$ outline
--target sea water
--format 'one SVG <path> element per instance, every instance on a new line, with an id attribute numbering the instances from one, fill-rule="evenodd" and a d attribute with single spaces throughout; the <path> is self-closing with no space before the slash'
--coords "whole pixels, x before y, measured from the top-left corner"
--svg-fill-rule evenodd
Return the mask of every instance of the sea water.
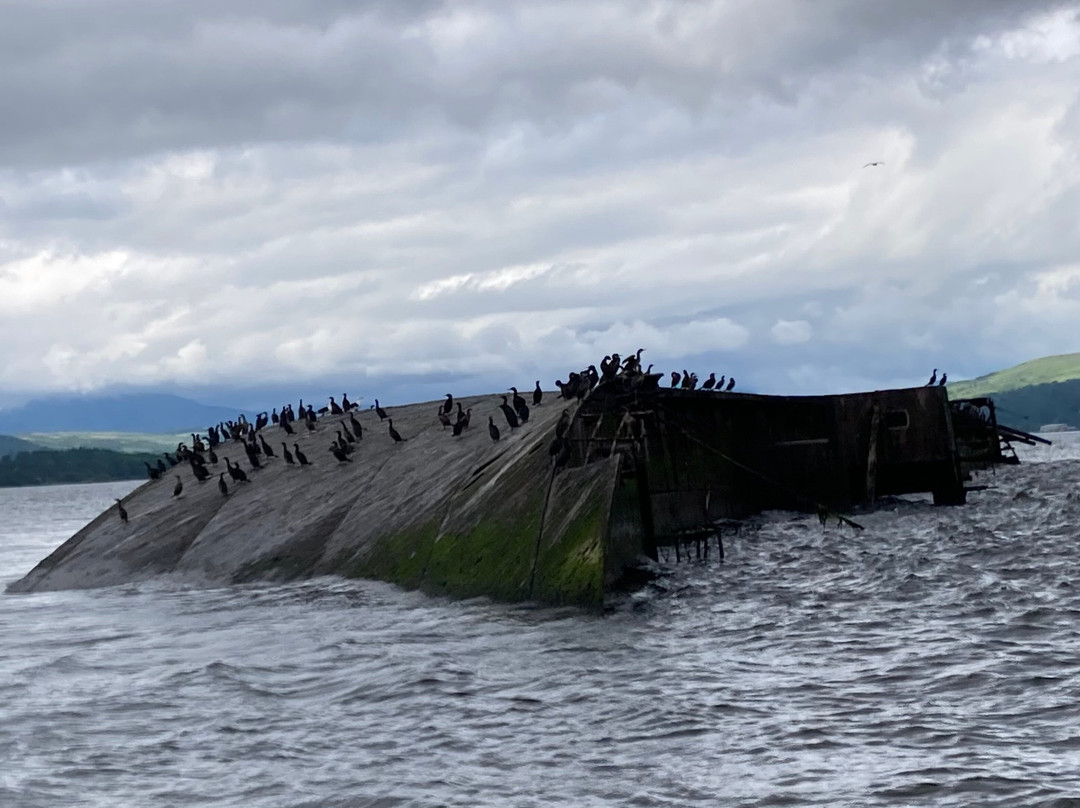
<path id="1" fill-rule="evenodd" d="M 312 806 L 1011 806 L 1080 806 L 1080 439 L 1058 433 L 1054 446 L 1025 451 L 1025 464 L 985 473 L 966 507 L 937 508 L 924 497 L 886 500 L 875 513 L 855 516 L 865 530 L 819 524 L 816 516 L 771 512 L 725 540 L 726 560 L 670 562 L 658 582 L 616 598 L 604 614 L 435 599 L 376 582 L 323 578 L 300 583 L 191 590 L 154 582 L 96 590 L 0 596 L 0 806 Z M 138 483 L 0 490 L 0 587 L 16 580 L 78 528 Z"/>

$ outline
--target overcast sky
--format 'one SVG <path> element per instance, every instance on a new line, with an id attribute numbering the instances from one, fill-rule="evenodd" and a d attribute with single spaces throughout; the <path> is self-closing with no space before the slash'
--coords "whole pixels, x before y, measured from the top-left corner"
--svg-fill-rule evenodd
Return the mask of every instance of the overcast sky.
<path id="1" fill-rule="evenodd" d="M 923 383 L 934 366 L 962 379 L 1047 354 L 1080 351 L 1080 3 L 973 0 L 729 0 L 725 2 L 450 2 L 323 0 L 0 0 L 0 335 L 8 349 L 0 366 L 0 404 L 41 392 L 128 389 L 177 390 L 222 403 L 256 407 L 260 395 L 341 393 L 398 402 L 545 383 L 610 353 L 642 348 L 657 368 L 734 374 L 741 389 L 775 393 L 836 392 Z"/>

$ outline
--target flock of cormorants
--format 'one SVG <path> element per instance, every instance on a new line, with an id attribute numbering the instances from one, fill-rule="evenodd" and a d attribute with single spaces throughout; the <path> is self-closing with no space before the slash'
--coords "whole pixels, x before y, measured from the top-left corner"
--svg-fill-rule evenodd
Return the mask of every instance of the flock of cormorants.
<path id="1" fill-rule="evenodd" d="M 319 426 L 319 416 L 341 416 L 331 427 L 335 434 L 327 449 L 339 464 L 353 463 L 351 456 L 364 436 L 364 430 L 356 415 L 360 405 L 343 393 L 340 404 L 330 395 L 328 405 L 317 410 L 300 400 L 295 411 L 291 403 L 257 415 L 253 424 L 242 414 L 235 420 L 226 420 L 208 428 L 205 437 L 191 432 L 191 445 L 181 442 L 173 453 L 164 452 L 155 465 L 146 464 L 149 480 L 160 480 L 172 470 L 186 464 L 199 484 L 213 477 L 210 467 L 219 465 L 218 450 L 227 445 L 243 450 L 252 471 L 260 470 L 266 461 L 280 456 L 264 436 L 267 429 L 274 425 L 293 440 L 281 440 L 280 458 L 288 465 L 313 466 L 300 447 L 297 433 L 300 428 L 309 433 L 323 430 Z M 599 385 L 617 381 L 632 388 L 656 389 L 661 375 L 652 373 L 652 364 L 643 371 L 639 360 L 644 349 L 623 359 L 616 353 L 602 358 L 599 371 L 594 364 L 555 383 L 561 398 L 580 401 Z M 444 430 L 449 429 L 453 437 L 461 437 L 469 427 L 472 411 L 448 394 L 437 410 L 437 418 Z M 530 420 L 530 405 L 514 386 L 497 406 L 511 432 Z M 733 390 L 734 378 L 723 388 L 724 376 L 718 382 L 713 372 L 698 389 L 698 376 L 685 370 L 680 374 L 673 371 L 671 387 L 693 390 Z M 557 466 L 565 463 L 569 455 L 569 443 L 566 436 L 571 421 L 570 410 L 564 409 L 556 426 L 550 453 Z M 219 471 L 217 485 L 222 496 L 229 496 L 231 482 L 235 485 L 250 483 L 246 470 L 226 456 L 224 460 L 225 471 Z M 393 421 L 376 398 L 371 408 L 380 421 L 386 421 L 388 435 L 396 445 L 408 440 L 394 426 Z M 503 436 L 493 414 L 488 416 L 488 433 L 492 441 L 499 441 Z M 542 406 L 544 392 L 538 379 L 532 394 L 532 407 Z M 185 487 L 180 475 L 174 474 L 176 481 L 172 496 L 180 497 Z M 127 523 L 128 515 L 119 498 L 117 505 L 120 518 Z"/>

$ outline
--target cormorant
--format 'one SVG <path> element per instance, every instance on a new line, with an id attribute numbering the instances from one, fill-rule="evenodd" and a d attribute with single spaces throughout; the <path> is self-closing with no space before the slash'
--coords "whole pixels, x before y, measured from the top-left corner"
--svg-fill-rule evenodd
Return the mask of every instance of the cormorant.
<path id="1" fill-rule="evenodd" d="M 379 404 L 378 399 L 375 399 L 374 409 L 380 420 L 384 420 L 388 417 L 385 411 Z"/>
<path id="2" fill-rule="evenodd" d="M 172 496 L 177 497 L 181 494 L 183 489 L 183 485 L 180 477 L 176 475 L 176 483 L 174 487 Z"/>
<path id="3" fill-rule="evenodd" d="M 271 415 L 271 419 L 272 423 L 276 425 L 279 424 L 280 419 L 276 408 L 274 408 Z"/>
<path id="4" fill-rule="evenodd" d="M 357 439 L 362 439 L 362 428 L 360 423 L 352 413 L 350 412 L 349 416 L 351 425 Z"/>
<path id="5" fill-rule="evenodd" d="M 725 381 L 725 377 L 726 376 L 722 375 L 715 385 L 715 390 L 720 391 L 723 389 Z"/>
<path id="6" fill-rule="evenodd" d="M 216 465 L 218 462 L 218 457 L 212 447 L 209 450 L 209 458 L 212 465 Z"/>
<path id="7" fill-rule="evenodd" d="M 203 482 L 211 476 L 211 474 L 204 466 L 200 466 L 192 462 L 191 466 L 192 472 L 199 483 Z"/>
<path id="8" fill-rule="evenodd" d="M 676 388 L 679 386 L 680 378 L 680 374 L 675 371 L 671 371 L 671 388 Z"/>
<path id="9" fill-rule="evenodd" d="M 218 486 L 220 491 L 223 496 L 228 496 L 228 487 L 224 479 L 224 471 L 219 476 Z"/>
<path id="10" fill-rule="evenodd" d="M 938 383 L 938 386 L 945 386 L 947 383 L 947 373 L 943 372 L 941 378 Z"/>
<path id="11" fill-rule="evenodd" d="M 555 427 L 556 437 L 560 438 L 564 437 L 569 428 L 571 421 L 570 413 L 568 409 L 564 409 Z"/>
<path id="12" fill-rule="evenodd" d="M 231 465 L 230 459 L 226 456 L 225 460 L 228 472 L 232 479 L 239 482 L 249 482 L 246 473 L 242 470 L 238 464 L 235 466 Z"/>
<path id="13" fill-rule="evenodd" d="M 442 412 L 448 415 L 452 411 L 453 407 L 453 398 L 452 394 L 446 394 L 446 401 L 442 405 Z"/>
<path id="14" fill-rule="evenodd" d="M 147 468 L 148 476 L 150 480 L 156 480 L 160 478 L 161 474 L 160 470 L 150 466 L 150 465 L 147 461 L 143 461 Z"/>
<path id="15" fill-rule="evenodd" d="M 494 423 L 493 416 L 489 416 L 489 435 L 493 441 L 498 441 L 500 438 L 500 432 L 498 428 Z"/>
<path id="16" fill-rule="evenodd" d="M 725 390 L 729 392 L 733 389 L 735 385 L 735 380 L 732 376 L 727 383 Z"/>
<path id="17" fill-rule="evenodd" d="M 349 401 L 346 393 L 343 393 L 341 406 L 344 412 L 348 412 L 356 406 L 358 406 L 353 402 Z"/>
<path id="18" fill-rule="evenodd" d="M 443 409 L 441 404 L 438 409 L 437 416 L 444 429 L 451 426 L 451 421 L 449 416 Z"/>
<path id="19" fill-rule="evenodd" d="M 502 397 L 502 402 L 500 405 L 500 409 L 502 410 L 511 429 L 519 427 L 519 422 L 518 417 L 511 406 L 507 402 L 507 396 L 503 395 Z"/>
<path id="20" fill-rule="evenodd" d="M 298 444 L 294 443 L 294 448 L 295 454 L 297 461 L 300 466 L 312 465 L 307 458 L 299 448 Z"/>
<path id="21" fill-rule="evenodd" d="M 282 444 L 283 448 L 283 457 L 285 461 L 288 465 L 292 465 L 296 463 L 291 452 L 287 449 L 287 444 L 283 442 Z"/>
<path id="22" fill-rule="evenodd" d="M 115 499 L 116 503 L 117 501 L 118 515 L 122 522 L 126 524 L 128 521 L 128 514 L 122 505 L 122 501 L 119 499 Z"/>
<path id="23" fill-rule="evenodd" d="M 245 443 L 244 446 L 247 457 L 253 469 L 260 469 L 261 465 L 258 457 L 258 453 L 254 445 L 252 444 Z M 239 468 L 238 463 L 236 468 Z"/>
<path id="24" fill-rule="evenodd" d="M 347 427 L 344 430 L 344 442 L 351 444 L 356 442 L 355 438 Z M 336 430 L 340 442 L 342 439 L 342 430 Z"/>
<path id="25" fill-rule="evenodd" d="M 452 431 L 452 435 L 455 437 L 459 437 L 463 431 L 465 427 L 465 422 L 463 419 L 459 419 L 453 424 Z"/>
<path id="26" fill-rule="evenodd" d="M 159 473 L 164 474 L 167 470 L 160 457 L 157 460 L 157 469 Z M 173 462 L 171 465 L 175 465 Z"/>
<path id="27" fill-rule="evenodd" d="M 306 428 L 310 431 L 315 431 L 316 428 L 315 423 L 315 418 L 313 417 L 309 418 L 305 417 L 304 421 Z"/>
<path id="28" fill-rule="evenodd" d="M 388 423 L 389 425 L 389 434 L 396 444 L 405 440 L 398 432 L 393 426 L 392 419 L 389 419 Z"/>
<path id="29" fill-rule="evenodd" d="M 715 372 L 709 374 L 709 377 L 702 383 L 701 388 L 703 390 L 712 390 L 716 382 Z"/>
<path id="30" fill-rule="evenodd" d="M 539 380 L 537 380 L 535 388 L 533 392 L 533 406 L 537 406 L 541 405 L 542 398 L 543 394 Z"/>
<path id="31" fill-rule="evenodd" d="M 329 449 L 329 450 L 340 463 L 346 462 L 351 463 L 351 459 L 342 451 L 338 445 L 332 444 Z"/>
<path id="32" fill-rule="evenodd" d="M 280 427 L 289 435 L 295 434 L 288 420 L 283 417 L 280 422 Z"/>
<path id="33" fill-rule="evenodd" d="M 530 412 L 524 398 L 519 395 L 515 387 L 509 388 L 513 393 L 513 407 L 521 423 L 528 422 Z"/>
<path id="34" fill-rule="evenodd" d="M 471 418 L 471 408 L 469 408 L 464 414 L 461 419 L 462 427 L 464 429 L 468 429 L 470 424 Z"/>
<path id="35" fill-rule="evenodd" d="M 262 451 L 265 456 L 269 457 L 275 457 L 272 447 L 268 444 L 260 433 L 258 437 L 260 442 Z"/>
<path id="36" fill-rule="evenodd" d="M 334 415 L 341 415 L 345 413 L 341 406 L 336 403 L 333 396 L 329 396 L 330 408 L 330 413 Z"/>
<path id="37" fill-rule="evenodd" d="M 934 386 L 937 382 L 937 370 L 935 367 L 931 376 L 926 386 Z"/>

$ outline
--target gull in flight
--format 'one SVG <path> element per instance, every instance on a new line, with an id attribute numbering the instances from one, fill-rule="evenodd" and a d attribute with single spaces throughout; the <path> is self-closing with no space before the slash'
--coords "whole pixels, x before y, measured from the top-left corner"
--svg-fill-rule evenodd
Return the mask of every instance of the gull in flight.
<path id="1" fill-rule="evenodd" d="M 873 162 L 869 162 L 865 164 L 864 164 L 863 168 L 875 166 L 884 165 L 884 161 L 877 161 Z"/>

